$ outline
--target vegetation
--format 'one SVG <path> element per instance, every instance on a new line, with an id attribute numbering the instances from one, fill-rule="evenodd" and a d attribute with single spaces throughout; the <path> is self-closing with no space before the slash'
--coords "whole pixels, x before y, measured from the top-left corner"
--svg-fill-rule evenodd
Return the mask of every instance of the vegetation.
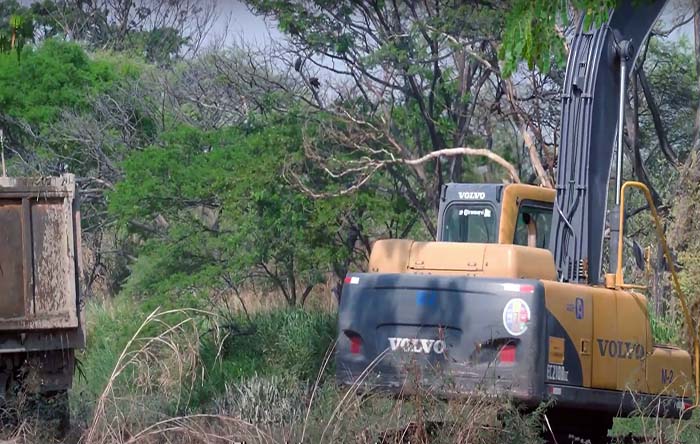
<path id="1" fill-rule="evenodd" d="M 80 356 L 79 378 L 72 396 L 76 431 L 87 443 L 124 441 L 141 433 L 194 435 L 206 425 L 222 437 L 269 436 L 271 442 L 302 439 L 331 442 L 342 436 L 371 440 L 378 433 L 413 423 L 411 434 L 430 434 L 428 415 L 467 417 L 440 437 L 451 442 L 534 442 L 541 412 L 522 418 L 509 403 L 473 398 L 438 413 L 429 393 L 403 402 L 355 398 L 333 384 L 334 305 L 347 272 L 364 268 L 374 240 L 389 237 L 433 239 L 440 187 L 449 181 L 482 182 L 518 181 L 554 186 L 559 108 L 567 39 L 581 11 L 587 11 L 589 23 L 602 23 L 612 0 L 448 2 L 441 1 L 355 2 L 245 0 L 250 10 L 278 25 L 280 36 L 264 46 L 227 39 L 223 45 L 204 45 L 216 14 L 215 3 L 189 0 L 109 1 L 45 0 L 28 5 L 12 0 L 0 0 L 0 142 L 10 175 L 76 173 L 80 184 L 84 251 L 82 285 L 87 299 L 88 347 Z M 685 290 L 692 296 L 694 315 L 699 317 L 697 237 L 700 133 L 698 126 L 700 50 L 687 39 L 666 40 L 671 30 L 694 13 L 689 7 L 682 18 L 658 26 L 633 73 L 626 126 L 626 174 L 650 185 L 669 233 Z M 638 212 L 628 218 L 628 233 L 650 251 L 650 269 L 633 277 L 650 283 L 653 333 L 657 341 L 687 346 L 688 340 L 649 221 Z M 436 155 L 449 148 L 462 148 L 456 154 Z"/>
<path id="2" fill-rule="evenodd" d="M 322 382 L 332 369 L 326 359 L 335 339 L 335 317 L 329 313 L 292 308 L 254 314 L 249 319 L 240 313 L 216 313 L 188 308 L 159 308 L 149 312 L 134 299 L 123 297 L 108 303 L 91 303 L 86 313 L 91 316 L 88 328 L 88 346 L 80 362 L 80 374 L 72 394 L 74 415 L 81 422 L 93 417 L 93 422 L 81 425 L 98 434 L 117 428 L 131 434 L 139 432 L 141 428 L 174 416 L 205 412 L 221 407 L 238 382 L 258 378 L 285 382 L 289 387 L 306 387 L 320 375 Z"/>

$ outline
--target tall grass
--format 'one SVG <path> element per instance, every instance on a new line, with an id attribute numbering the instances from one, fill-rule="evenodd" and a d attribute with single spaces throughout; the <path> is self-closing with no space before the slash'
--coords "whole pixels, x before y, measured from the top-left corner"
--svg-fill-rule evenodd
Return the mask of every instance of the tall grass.
<path id="1" fill-rule="evenodd" d="M 308 311 L 298 308 L 283 308 L 272 311 L 255 313 L 249 318 L 242 314 L 212 313 L 199 310 L 188 310 L 198 330 L 197 352 L 201 361 L 202 377 L 189 394 L 189 404 L 179 412 L 201 407 L 226 390 L 227 383 L 255 375 L 282 375 L 299 380 L 309 380 L 315 378 L 323 361 L 324 355 L 335 339 L 335 315 L 320 311 Z M 97 398 L 108 381 L 121 353 L 138 329 L 146 337 L 156 336 L 163 327 L 163 320 L 142 325 L 143 321 L 149 314 L 133 299 L 120 297 L 103 303 L 91 302 L 87 307 L 87 348 L 79 355 L 80 367 L 73 394 L 77 401 Z M 180 320 L 172 315 L 182 311 L 173 311 L 167 316 L 170 323 Z"/>
<path id="2" fill-rule="evenodd" d="M 444 402 L 426 389 L 400 399 L 357 393 L 358 386 L 340 387 L 334 384 L 332 355 L 335 336 L 335 317 L 329 313 L 294 309 L 281 309 L 253 314 L 250 318 L 229 313 L 212 313 L 194 309 L 158 310 L 144 314 L 132 299 L 118 298 L 108 303 L 89 306 L 88 347 L 81 357 L 82 376 L 76 383 L 73 398 L 73 417 L 78 427 L 70 441 L 88 444 L 144 443 L 284 443 L 288 442 L 337 443 L 532 443 L 542 442 L 542 422 L 544 407 L 526 415 L 507 399 L 474 394 L 466 398 Z M 698 442 L 699 430 L 697 421 L 686 422 L 636 419 L 616 422 L 615 432 L 621 437 L 630 432 L 653 439 L 663 436 L 666 442 Z M 33 424 L 24 423 L 0 438 L 22 438 L 25 443 L 47 443 Z"/>
<path id="3" fill-rule="evenodd" d="M 230 383 L 254 376 L 279 376 L 286 380 L 301 381 L 310 381 L 317 377 L 323 363 L 325 354 L 335 341 L 335 316 L 329 313 L 320 311 L 308 311 L 298 308 L 285 308 L 272 311 L 253 314 L 249 320 L 243 315 L 228 316 L 221 328 L 229 333 L 221 345 L 213 341 L 204 341 L 202 349 L 202 358 L 207 371 L 206 382 L 193 392 L 193 402 L 200 406 L 205 405 L 230 388 Z M 330 372 L 332 368 L 326 368 L 325 374 Z"/>
<path id="4" fill-rule="evenodd" d="M 669 315 L 661 316 L 655 315 L 652 310 L 649 310 L 649 317 L 652 335 L 654 342 L 658 344 L 677 345 L 682 345 L 684 339 L 682 318 L 679 316 L 675 317 L 675 318 Z"/>
<path id="5" fill-rule="evenodd" d="M 539 436 L 538 421 L 527 422 L 508 401 L 476 396 L 446 404 L 438 401 L 428 391 L 407 399 L 396 400 L 377 396 L 356 396 L 356 387 L 342 388 L 334 385 L 332 355 L 335 337 L 335 316 L 326 312 L 283 309 L 253 314 L 250 318 L 228 313 L 204 313 L 198 310 L 157 310 L 140 318 L 134 301 L 124 298 L 105 305 L 88 307 L 90 318 L 88 348 L 82 356 L 81 368 L 84 376 L 76 385 L 77 398 L 92 398 L 90 407 L 75 412 L 87 417 L 81 443 L 90 444 L 177 442 L 204 443 L 240 441 L 277 443 L 298 441 L 311 442 L 427 442 L 536 442 Z M 436 427 L 447 422 L 451 424 L 436 434 Z"/>
<path id="6" fill-rule="evenodd" d="M 152 313 L 145 312 L 145 305 L 131 297 L 118 297 L 104 302 L 91 301 L 87 307 L 87 347 L 79 356 L 79 370 L 72 394 L 73 423 L 80 428 L 95 428 L 95 413 L 126 418 L 140 418 L 136 425 L 121 424 L 121 428 L 137 428 L 145 423 L 154 423 L 173 417 L 212 410 L 219 400 L 224 399 L 236 382 L 256 375 L 260 377 L 276 376 L 295 381 L 311 381 L 318 375 L 325 354 L 335 339 L 335 316 L 326 312 L 286 308 L 256 313 L 251 316 L 224 311 L 213 313 L 200 310 L 157 310 Z"/>

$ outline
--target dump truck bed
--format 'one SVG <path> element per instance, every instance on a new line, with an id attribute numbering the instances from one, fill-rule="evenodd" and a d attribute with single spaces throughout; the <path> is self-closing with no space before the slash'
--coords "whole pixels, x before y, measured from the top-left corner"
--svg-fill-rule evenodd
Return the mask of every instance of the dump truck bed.
<path id="1" fill-rule="evenodd" d="M 59 177 L 33 178 L 0 178 L 0 332 L 31 332 L 35 331 L 76 329 L 80 327 L 78 278 L 80 242 L 80 222 L 74 175 L 66 175 Z"/>

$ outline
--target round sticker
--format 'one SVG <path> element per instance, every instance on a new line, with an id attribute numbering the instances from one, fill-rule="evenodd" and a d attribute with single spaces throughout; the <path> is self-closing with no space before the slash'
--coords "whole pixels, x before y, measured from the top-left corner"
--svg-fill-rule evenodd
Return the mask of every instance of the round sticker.
<path id="1" fill-rule="evenodd" d="M 503 311 L 503 324 L 508 333 L 514 336 L 522 335 L 527 329 L 527 325 L 530 319 L 531 312 L 527 303 L 523 300 L 519 298 L 509 300 Z"/>

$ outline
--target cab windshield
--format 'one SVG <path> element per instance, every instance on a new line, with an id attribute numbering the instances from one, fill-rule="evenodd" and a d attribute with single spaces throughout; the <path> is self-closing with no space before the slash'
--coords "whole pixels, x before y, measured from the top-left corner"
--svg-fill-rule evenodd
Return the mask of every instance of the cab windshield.
<path id="1" fill-rule="evenodd" d="M 445 212 L 443 233 L 442 240 L 449 242 L 490 243 L 495 243 L 497 240 L 496 220 L 495 213 L 491 205 L 485 203 L 481 204 L 473 203 L 468 204 L 454 204 L 449 206 Z"/>

